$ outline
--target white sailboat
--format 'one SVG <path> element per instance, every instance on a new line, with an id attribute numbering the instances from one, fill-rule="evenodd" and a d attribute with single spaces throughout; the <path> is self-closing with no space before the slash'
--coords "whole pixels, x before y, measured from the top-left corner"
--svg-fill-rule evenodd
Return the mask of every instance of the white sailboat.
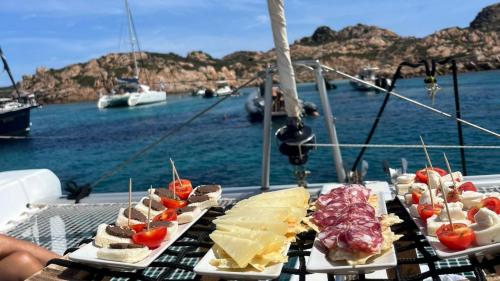
<path id="1" fill-rule="evenodd" d="M 130 106 L 130 107 L 147 104 L 162 102 L 167 101 L 166 92 L 151 90 L 149 86 L 145 85 L 139 83 L 139 71 L 136 54 L 139 50 L 137 38 L 130 8 L 128 4 L 128 0 L 124 0 L 125 4 L 131 48 L 131 52 L 134 63 L 134 77 L 126 79 L 117 79 L 117 86 L 111 93 L 101 96 L 97 104 L 98 108 L 125 106 Z"/>

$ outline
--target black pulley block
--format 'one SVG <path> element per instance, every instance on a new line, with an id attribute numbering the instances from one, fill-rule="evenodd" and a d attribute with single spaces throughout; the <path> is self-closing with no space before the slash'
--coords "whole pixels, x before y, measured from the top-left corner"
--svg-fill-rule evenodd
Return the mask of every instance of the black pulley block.
<path id="1" fill-rule="evenodd" d="M 302 122 L 295 119 L 290 119 L 287 125 L 280 128 L 276 133 L 277 139 L 281 142 L 279 145 L 279 151 L 283 154 L 289 157 L 289 162 L 293 165 L 302 165 L 306 163 L 308 159 L 308 152 L 314 147 L 308 146 L 302 146 L 305 144 L 315 144 L 315 136 L 312 132 L 311 127 L 305 126 Z"/>

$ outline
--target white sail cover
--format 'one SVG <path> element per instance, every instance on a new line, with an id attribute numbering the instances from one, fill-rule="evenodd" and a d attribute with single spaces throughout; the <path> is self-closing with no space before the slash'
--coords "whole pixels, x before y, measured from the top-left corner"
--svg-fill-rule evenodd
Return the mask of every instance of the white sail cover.
<path id="1" fill-rule="evenodd" d="M 284 94 L 285 107 L 288 117 L 299 117 L 301 112 L 296 87 L 295 75 L 291 60 L 286 28 L 286 21 L 284 11 L 284 0 L 268 0 L 268 8 L 271 21 L 273 36 L 277 58 L 277 62 L 279 74 L 280 87 Z"/>

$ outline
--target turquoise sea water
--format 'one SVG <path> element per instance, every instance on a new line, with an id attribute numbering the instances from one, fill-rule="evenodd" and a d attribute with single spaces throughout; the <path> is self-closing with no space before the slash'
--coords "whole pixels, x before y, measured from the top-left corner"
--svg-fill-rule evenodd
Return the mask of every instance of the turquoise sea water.
<path id="1" fill-rule="evenodd" d="M 82 103 L 62 105 L 49 105 L 32 111 L 32 139 L 0 141 L 0 171 L 17 169 L 48 168 L 55 172 L 62 181 L 74 180 L 81 184 L 94 181 L 102 174 L 148 144 L 158 139 L 162 134 L 208 106 L 216 100 L 187 96 L 169 96 L 167 103 L 133 108 L 118 108 L 98 110 L 95 103 Z M 171 180 L 169 161 L 170 156 L 175 160 L 181 177 L 189 178 L 196 184 L 216 182 L 226 186 L 247 186 L 260 185 L 262 137 L 262 124 L 248 122 L 244 108 L 244 103 L 251 89 L 246 89 L 242 96 L 230 98 L 211 111 L 163 142 L 150 152 L 94 188 L 96 192 L 126 191 L 129 176 L 133 178 L 137 189 L 166 183 Z M 418 144 L 420 133 L 428 144 L 458 144 L 455 122 L 395 98 L 391 98 L 372 142 L 376 144 Z M 339 88 L 329 91 L 329 98 L 336 121 L 340 143 L 363 143 L 384 96 L 380 94 L 355 92 L 346 81 L 335 81 Z M 500 132 L 500 71 L 461 74 L 459 79 L 463 118 L 495 131 Z M 363 158 L 370 163 L 367 179 L 385 179 L 381 163 L 386 158 L 392 166 L 398 166 L 400 157 L 405 157 L 409 162 L 410 171 L 419 168 L 426 162 L 421 149 L 368 149 Z M 312 172 L 308 182 L 324 182 L 337 180 L 329 148 L 319 148 L 311 153 L 306 168 Z M 467 150 L 466 154 L 469 174 L 500 173 L 500 150 Z M 273 138 L 271 165 L 271 184 L 286 184 L 294 181 L 293 170 L 286 157 L 279 154 L 276 142 Z M 398 81 L 397 92 L 430 105 L 432 101 L 427 97 L 421 77 Z M 437 78 L 443 88 L 437 96 L 435 107 L 450 113 L 454 112 L 451 76 Z M 464 126 L 465 144 L 488 145 L 500 145 L 500 140 L 483 132 Z M 318 143 L 328 143 L 323 117 L 306 118 L 307 125 L 311 126 L 316 134 Z M 321 105 L 314 84 L 301 84 L 298 92 L 302 99 Z M 343 160 L 350 168 L 360 148 L 342 148 Z M 447 154 L 453 167 L 460 168 L 460 157 L 458 149 L 447 149 Z M 435 166 L 443 166 L 442 150 L 436 149 L 430 151 Z M 283 124 L 274 123 L 273 131 Z"/>

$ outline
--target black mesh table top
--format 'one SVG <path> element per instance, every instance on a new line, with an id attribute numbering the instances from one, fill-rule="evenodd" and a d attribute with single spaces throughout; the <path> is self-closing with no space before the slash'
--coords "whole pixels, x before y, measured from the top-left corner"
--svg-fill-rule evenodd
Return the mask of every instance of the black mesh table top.
<path id="1" fill-rule="evenodd" d="M 387 202 L 388 212 L 396 214 L 405 221 L 392 227 L 394 232 L 403 236 L 395 245 L 398 261 L 398 265 L 394 268 L 387 270 L 388 280 L 422 280 L 428 278 L 439 280 L 439 275 L 452 274 L 458 274 L 470 280 L 486 280 L 485 273 L 494 272 L 493 266 L 500 265 L 500 255 L 496 254 L 478 258 L 474 256 L 465 258 L 441 260 L 436 255 L 398 200 Z M 177 241 L 146 269 L 134 272 L 124 272 L 98 268 L 65 260 L 54 260 L 50 263 L 61 266 L 68 272 L 85 272 L 85 280 L 201 280 L 202 276 L 197 275 L 192 271 L 195 265 L 213 244 L 208 236 L 216 227 L 211 221 L 216 217 L 224 214 L 225 208 L 219 207 L 210 210 Z M 312 231 L 299 234 L 297 241 L 293 243 L 288 253 L 289 260 L 285 265 L 279 280 L 305 280 L 309 274 L 306 270 L 306 258 L 309 254 L 316 234 Z M 350 275 L 348 280 L 378 280 L 368 278 L 363 274 L 354 276 Z M 335 274 L 325 274 L 325 280 L 335 280 Z M 426 266 L 428 270 L 421 272 L 421 265 Z M 83 239 L 80 243 L 88 243 L 90 239 Z M 64 274 L 59 274 L 59 279 L 65 279 Z M 67 252 L 75 250 L 77 248 L 69 248 Z M 51 280 L 51 279 L 36 279 L 32 280 Z M 70 278 L 65 280 L 75 280 Z"/>

